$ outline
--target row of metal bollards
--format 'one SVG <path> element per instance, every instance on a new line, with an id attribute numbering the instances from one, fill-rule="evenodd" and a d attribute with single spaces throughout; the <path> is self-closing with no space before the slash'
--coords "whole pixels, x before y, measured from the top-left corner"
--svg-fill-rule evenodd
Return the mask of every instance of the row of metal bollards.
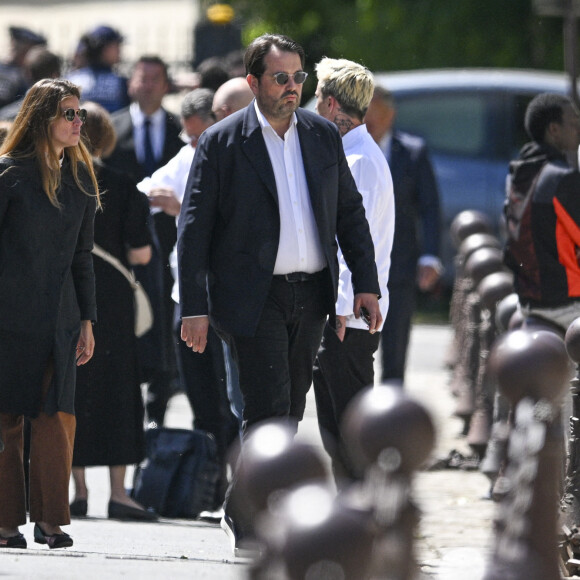
<path id="1" fill-rule="evenodd" d="M 499 503 L 495 526 L 495 544 L 485 580 L 553 580 L 574 576 L 580 572 L 580 507 L 579 496 L 580 428 L 579 373 L 573 378 L 572 362 L 580 365 L 580 319 L 575 320 L 564 334 L 548 321 L 521 314 L 511 275 L 503 266 L 499 240 L 492 236 L 486 219 L 477 212 L 461 212 L 453 223 L 451 233 L 457 248 L 457 276 L 452 298 L 451 319 L 454 332 L 454 341 L 448 357 L 448 365 L 453 369 L 451 387 L 456 399 L 455 414 L 464 420 L 464 431 L 479 468 L 491 480 L 491 497 Z M 569 416 L 569 429 L 564 427 Z"/>
<path id="2" fill-rule="evenodd" d="M 249 578 L 257 580 L 409 580 L 416 577 L 417 569 L 413 551 L 414 530 L 419 519 L 419 511 L 413 500 L 413 475 L 431 454 L 435 438 L 434 424 L 427 411 L 397 386 L 382 385 L 362 391 L 352 402 L 344 415 L 343 432 L 346 451 L 358 478 L 336 496 L 332 490 L 323 460 L 312 446 L 295 441 L 293 429 L 283 422 L 269 421 L 255 427 L 247 436 L 241 451 L 238 476 L 238 493 L 244 498 L 245 516 L 253 522 L 257 541 L 256 550 L 259 554 L 249 568 Z"/>
<path id="3" fill-rule="evenodd" d="M 449 352 L 449 364 L 453 369 L 452 388 L 457 400 L 456 414 L 464 420 L 464 432 L 482 470 L 490 478 L 492 498 L 498 502 L 493 545 L 483 580 L 557 580 L 580 572 L 580 398 L 580 318 L 574 321 L 563 338 L 548 323 L 523 318 L 513 288 L 512 275 L 503 268 L 500 245 L 476 214 L 451 227 L 458 246 L 457 278 L 451 305 L 455 347 Z M 397 386 L 385 384 L 361 392 L 347 409 L 342 426 L 345 449 L 358 478 L 336 496 L 329 483 L 330 477 L 317 450 L 294 439 L 294 429 L 283 422 L 265 422 L 248 433 L 241 451 L 238 492 L 244 498 L 245 516 L 253 522 L 259 555 L 248 568 L 250 580 L 413 580 L 418 574 L 413 548 L 414 531 L 421 515 L 413 499 L 413 478 L 433 450 L 435 435 L 433 423 L 426 409 Z M 578 367 L 572 381 L 573 363 Z"/>

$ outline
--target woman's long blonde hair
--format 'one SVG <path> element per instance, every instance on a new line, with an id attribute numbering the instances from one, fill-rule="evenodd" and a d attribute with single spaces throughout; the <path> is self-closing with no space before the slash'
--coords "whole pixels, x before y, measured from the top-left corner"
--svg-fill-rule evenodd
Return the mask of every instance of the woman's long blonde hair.
<path id="1" fill-rule="evenodd" d="M 65 79 L 42 79 L 32 86 L 27 93 L 17 116 L 0 149 L 0 154 L 15 159 L 36 158 L 41 174 L 43 188 L 53 206 L 59 207 L 58 194 L 61 178 L 60 161 L 50 135 L 50 125 L 61 116 L 60 104 L 65 98 L 74 97 L 80 99 L 80 88 Z M 100 207 L 99 190 L 90 153 L 82 140 L 75 146 L 65 148 L 65 154 L 68 158 L 74 179 L 78 187 L 86 194 L 95 196 Z M 93 185 L 94 193 L 87 190 L 86 186 L 79 177 L 79 164 L 84 164 Z"/>

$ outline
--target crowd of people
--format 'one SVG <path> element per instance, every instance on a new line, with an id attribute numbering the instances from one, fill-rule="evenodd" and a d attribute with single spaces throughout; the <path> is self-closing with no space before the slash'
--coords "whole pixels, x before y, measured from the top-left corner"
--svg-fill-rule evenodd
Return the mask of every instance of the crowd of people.
<path id="1" fill-rule="evenodd" d="M 237 465 L 229 464 L 228 449 L 254 426 L 267 419 L 284 418 L 297 430 L 313 382 L 322 441 L 332 460 L 338 488 L 355 477 L 341 452 L 340 418 L 351 399 L 374 380 L 374 357 L 382 344 L 383 379 L 403 384 L 415 285 L 427 291 L 440 277 L 438 191 L 423 140 L 393 131 L 395 108 L 391 93 L 376 86 L 369 70 L 353 61 L 325 58 L 316 65 L 316 113 L 299 108 L 306 77 L 303 47 L 284 35 L 264 34 L 250 43 L 242 58 L 213 59 L 198 66 L 199 85 L 182 96 L 179 119 L 163 106 L 172 84 L 167 64 L 158 55 L 143 55 L 135 62 L 127 79 L 118 73 L 123 35 L 109 26 L 99 26 L 82 36 L 70 70 L 63 70 L 61 58 L 47 50 L 45 38 L 21 28 L 10 28 L 14 55 L 0 67 L 0 117 L 5 140 L 0 153 L 0 292 L 7 296 L 0 309 L 0 437 L 5 446 L 0 463 L 0 547 L 27 547 L 21 532 L 28 506 L 36 540 L 53 548 L 72 546 L 72 539 L 59 528 L 88 513 L 87 467 L 108 466 L 111 480 L 108 516 L 124 520 L 156 521 L 157 515 L 125 493 L 127 466 L 138 464 L 145 456 L 144 428 L 163 427 L 168 401 L 177 390 L 185 391 L 193 412 L 193 426 L 215 437 L 220 475 L 210 512 L 218 513 L 237 553 L 253 538 L 252 522 L 245 520 L 236 491 Z M 154 316 L 151 330 L 137 338 L 132 290 L 122 271 L 132 270 L 149 296 Z M 75 495 L 69 506 L 67 485 L 72 475 Z M 28 344 L 35 353 L 33 365 L 28 360 Z"/>

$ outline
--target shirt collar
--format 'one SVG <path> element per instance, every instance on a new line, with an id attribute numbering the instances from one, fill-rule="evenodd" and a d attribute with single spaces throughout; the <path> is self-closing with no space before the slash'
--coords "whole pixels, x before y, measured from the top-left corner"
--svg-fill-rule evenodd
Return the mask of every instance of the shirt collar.
<path id="1" fill-rule="evenodd" d="M 365 136 L 363 135 L 368 133 L 366 125 L 362 124 L 347 132 L 342 138 L 343 148 L 351 147 L 353 145 Z"/>
<path id="2" fill-rule="evenodd" d="M 146 116 L 142 111 L 137 102 L 132 102 L 129 109 L 132 121 L 135 127 L 140 127 L 144 125 Z M 151 115 L 148 117 L 151 119 L 152 125 L 157 125 L 161 123 L 164 117 L 164 111 L 161 107 Z"/>
<path id="3" fill-rule="evenodd" d="M 268 126 L 273 132 L 274 130 L 271 125 L 267 119 L 260 110 L 257 104 L 257 100 L 254 98 L 254 107 L 257 115 L 258 121 L 263 131 Z M 295 112 L 293 114 L 289 129 L 297 124 L 297 118 Z"/>

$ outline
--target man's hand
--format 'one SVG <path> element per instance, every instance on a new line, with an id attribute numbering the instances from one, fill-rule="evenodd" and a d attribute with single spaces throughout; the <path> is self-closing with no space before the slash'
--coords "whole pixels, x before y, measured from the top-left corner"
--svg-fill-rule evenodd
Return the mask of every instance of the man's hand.
<path id="1" fill-rule="evenodd" d="M 181 208 L 181 204 L 177 198 L 173 189 L 165 187 L 154 187 L 149 191 L 148 195 L 150 206 L 161 209 L 165 213 L 172 216 L 178 216 Z"/>
<path id="2" fill-rule="evenodd" d="M 360 317 L 360 310 L 362 306 L 368 311 L 370 320 L 369 331 L 372 334 L 378 331 L 382 323 L 383 319 L 379 306 L 377 294 L 368 293 L 360 293 L 355 295 L 353 308 L 355 316 L 358 320 Z"/>
<path id="3" fill-rule="evenodd" d="M 335 329 L 338 339 L 343 343 L 346 331 L 346 316 L 338 315 L 336 317 L 336 324 Z"/>
<path id="4" fill-rule="evenodd" d="M 420 290 L 424 292 L 431 290 L 436 284 L 440 277 L 440 270 L 432 266 L 428 265 L 419 265 L 417 271 L 417 282 Z"/>
<path id="5" fill-rule="evenodd" d="M 207 337 L 209 325 L 209 320 L 208 316 L 201 316 L 197 317 L 182 318 L 181 337 L 194 352 L 203 353 L 207 344 Z"/>

